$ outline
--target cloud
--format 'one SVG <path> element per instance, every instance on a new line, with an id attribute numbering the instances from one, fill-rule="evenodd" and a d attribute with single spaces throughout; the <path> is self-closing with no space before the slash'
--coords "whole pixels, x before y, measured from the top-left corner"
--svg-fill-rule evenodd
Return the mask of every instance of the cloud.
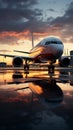
<path id="1" fill-rule="evenodd" d="M 51 8 L 49 9 L 48 10 L 48 11 L 55 12 L 55 10 Z"/>
<path id="2" fill-rule="evenodd" d="M 57 27 L 56 30 L 57 32 L 57 28 L 59 32 L 60 31 L 61 36 L 64 41 L 67 42 L 72 42 L 73 38 L 73 34 L 72 36 L 73 32 L 73 3 L 72 1 L 69 5 L 69 6 L 65 12 L 65 14 L 63 16 L 59 17 L 56 18 L 51 21 L 50 24 L 52 27 L 52 28 Z M 66 39 L 67 39 L 67 40 L 66 41 Z"/>
<path id="3" fill-rule="evenodd" d="M 5 8 L 17 8 L 20 7 L 18 8 L 26 7 L 26 8 L 33 5 L 37 4 L 37 0 L 0 0 L 0 7 Z"/>
<path id="4" fill-rule="evenodd" d="M 28 22 L 31 26 L 31 24 L 30 24 L 33 19 L 35 19 L 35 20 L 40 16 L 42 15 L 42 11 L 39 9 L 33 9 L 32 6 L 36 4 L 37 4 L 37 0 L 17 0 L 19 1 L 15 0 L 9 0 L 11 1 L 7 0 L 0 0 L 0 32 L 5 31 L 13 31 L 20 32 L 27 29 Z M 33 22 L 32 23 L 33 25 Z"/>
<path id="5" fill-rule="evenodd" d="M 72 37 L 73 31 L 73 2 L 70 3 L 63 16 L 57 17 L 56 18 L 52 17 L 48 17 L 47 20 L 43 18 L 43 13 L 44 13 L 42 9 L 37 8 L 39 7 L 37 6 L 34 6 L 38 4 L 38 0 L 0 0 L 0 43 L 3 43 L 5 41 L 6 44 L 12 44 L 12 42 L 16 44 L 16 41 L 22 39 L 24 40 L 25 37 L 25 39 L 28 37 L 24 36 L 27 34 L 28 36 L 30 32 L 34 32 L 36 34 L 40 37 L 41 34 L 48 35 L 56 35 L 61 37 L 64 42 L 72 42 L 73 40 L 73 35 Z M 54 9 L 50 8 L 49 11 L 55 11 Z M 38 7 L 36 8 L 34 7 Z"/>
<path id="6" fill-rule="evenodd" d="M 14 32 L 10 32 L 6 31 L 5 32 L 1 32 L 0 35 L 0 44 L 4 44 L 2 45 L 7 44 L 13 45 L 18 44 L 20 43 L 18 42 L 21 38 L 23 40 L 28 39 L 28 36 L 29 32 L 28 31 L 26 32 L 22 32 L 18 33 L 13 31 Z"/>

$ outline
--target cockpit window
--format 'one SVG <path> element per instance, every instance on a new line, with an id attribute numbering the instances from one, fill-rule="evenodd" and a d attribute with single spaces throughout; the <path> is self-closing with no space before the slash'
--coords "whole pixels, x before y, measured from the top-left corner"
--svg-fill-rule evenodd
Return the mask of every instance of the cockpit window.
<path id="1" fill-rule="evenodd" d="M 53 44 L 57 44 L 57 42 L 53 41 L 49 41 L 44 44 L 46 45 Z"/>
<path id="2" fill-rule="evenodd" d="M 59 44 L 62 44 L 62 42 L 59 42 Z"/>
<path id="3" fill-rule="evenodd" d="M 62 42 L 58 41 L 59 42 L 53 41 L 48 41 L 44 44 L 46 45 L 53 44 L 62 44 Z"/>
<path id="4" fill-rule="evenodd" d="M 46 42 L 45 45 L 47 45 L 51 44 L 51 42 Z"/>
<path id="5" fill-rule="evenodd" d="M 53 41 L 50 42 L 53 44 L 57 44 L 57 42 Z"/>

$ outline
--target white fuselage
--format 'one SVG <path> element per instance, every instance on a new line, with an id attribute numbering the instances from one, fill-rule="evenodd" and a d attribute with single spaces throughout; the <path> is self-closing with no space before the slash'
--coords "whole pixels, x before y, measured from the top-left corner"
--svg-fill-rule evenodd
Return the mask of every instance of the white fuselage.
<path id="1" fill-rule="evenodd" d="M 30 50 L 30 55 L 29 53 L 30 57 L 33 57 L 35 61 L 39 61 L 38 60 L 42 62 L 43 60 L 43 62 L 46 61 L 53 61 L 61 57 L 61 56 L 63 52 L 63 48 L 64 48 L 63 44 L 60 39 L 59 39 L 55 37 L 50 37 L 46 38 L 43 40 L 38 44 Z"/>

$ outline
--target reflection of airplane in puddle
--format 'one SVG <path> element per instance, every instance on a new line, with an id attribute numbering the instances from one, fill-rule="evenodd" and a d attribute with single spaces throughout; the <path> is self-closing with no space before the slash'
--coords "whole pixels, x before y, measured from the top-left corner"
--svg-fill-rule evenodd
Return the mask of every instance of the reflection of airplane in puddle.
<path id="1" fill-rule="evenodd" d="M 57 77 L 58 82 L 65 83 L 63 84 L 68 83 L 72 86 L 73 86 L 73 72 L 69 71 L 68 71 L 62 70 L 64 71 L 59 71 L 58 78 Z"/>
<path id="2" fill-rule="evenodd" d="M 22 90 L 26 90 L 24 89 L 30 88 L 32 92 L 46 101 L 61 101 L 63 98 L 63 94 L 61 88 L 58 88 L 60 87 L 56 84 L 56 80 L 53 78 L 52 77 L 47 80 L 46 81 L 46 77 L 45 79 L 32 77 L 33 78 L 26 78 L 24 81 L 24 87 L 26 82 L 27 83 L 29 84 L 28 87 L 25 87 L 16 89 L 16 91 Z M 13 83 L 23 83 L 23 80 L 20 80 L 22 76 L 22 74 L 20 74 L 20 77 L 18 73 L 16 74 L 17 73 L 13 74 Z M 23 77 L 22 79 L 24 79 Z"/>
<path id="3" fill-rule="evenodd" d="M 43 80 L 37 81 L 33 81 L 35 82 L 30 83 L 30 87 L 32 91 L 36 94 L 37 93 L 42 99 L 43 97 L 43 101 L 46 100 L 44 101 L 49 102 L 62 101 L 63 99 L 63 93 L 60 87 L 56 84 L 56 80 L 54 79 L 50 79 L 49 81 Z"/>
<path id="4" fill-rule="evenodd" d="M 71 77 L 72 78 L 68 81 L 70 81 L 70 85 L 73 86 L 73 72 L 70 72 L 69 74 Z"/>
<path id="5" fill-rule="evenodd" d="M 40 77 L 42 78 L 36 77 L 29 77 L 28 75 L 26 79 L 23 74 L 23 73 L 16 71 L 13 73 L 12 74 L 12 79 L 10 79 L 10 81 L 6 79 L 5 78 L 4 76 L 4 80 L 5 84 L 10 85 L 14 85 L 19 84 L 18 87 L 17 91 L 18 90 L 23 90 L 28 88 L 28 86 L 30 90 L 31 89 L 34 94 L 35 92 L 35 94 L 40 96 L 44 98 L 52 101 L 53 98 L 54 101 L 58 99 L 59 100 L 61 100 L 60 96 L 62 95 L 62 91 L 56 83 L 56 81 L 53 77 L 52 79 L 52 75 L 49 79 L 49 76 L 48 78 L 44 77 L 46 78 Z M 24 85 L 27 84 L 29 85 L 26 87 L 21 88 L 21 84 L 22 85 L 26 86 Z M 10 74 L 11 76 L 11 73 Z M 27 73 L 26 74 L 27 76 Z"/>
<path id="6" fill-rule="evenodd" d="M 13 79 L 12 83 L 14 83 L 18 84 L 22 82 L 24 82 L 23 79 L 23 74 L 20 72 L 17 71 L 13 73 L 12 78 Z"/>
<path id="7" fill-rule="evenodd" d="M 34 118 L 34 120 L 36 120 L 35 113 L 36 115 L 38 111 L 41 115 L 43 110 L 46 110 L 46 108 L 52 108 L 56 107 L 60 105 L 63 99 L 63 93 L 61 89 L 59 87 L 53 79 L 53 85 L 52 82 L 44 80 L 33 80 L 30 82 L 23 83 L 23 88 L 18 88 L 22 86 L 22 85 L 14 85 L 14 87 L 13 88 L 13 84 L 8 86 L 0 87 L 0 120 L 2 124 L 9 125 L 9 127 L 8 127 L 9 129 L 11 124 L 13 129 L 14 128 L 16 122 L 17 126 L 21 121 L 21 125 L 22 127 L 22 122 L 26 125 L 26 120 L 28 125 L 29 121 L 32 122 Z M 16 76 L 12 77 L 15 78 L 15 77 Z M 31 118 L 34 117 L 33 119 Z M 28 127 L 24 127 L 26 128 Z"/>
<path id="8" fill-rule="evenodd" d="M 43 80 L 33 80 L 29 82 L 26 83 L 29 83 L 27 87 L 26 87 L 15 89 L 15 91 L 20 92 L 21 91 L 25 91 L 29 88 L 32 92 L 33 96 L 32 94 L 32 98 L 36 96 L 37 97 L 40 104 L 44 106 L 49 108 L 50 107 L 55 107 L 60 104 L 63 100 L 63 93 L 60 87 L 57 85 L 55 80 L 53 79 L 52 81 L 54 82 Z"/>
<path id="9" fill-rule="evenodd" d="M 58 78 L 60 82 L 65 83 L 69 83 L 69 72 L 67 72 L 61 71 L 63 72 L 59 71 L 59 76 L 58 74 L 59 77 Z"/>
<path id="10" fill-rule="evenodd" d="M 50 74 L 52 73 L 48 74 L 44 72 L 43 73 L 41 72 L 36 73 L 38 72 L 36 72 L 32 73 L 34 72 L 29 73 L 29 71 L 23 72 L 25 71 L 21 71 L 15 70 L 16 71 L 12 71 L 8 73 L 7 72 L 3 73 L 0 74 L 0 82 L 1 86 L 3 84 L 18 84 L 22 83 L 22 84 L 26 82 L 31 82 L 37 80 L 48 80 L 46 81 L 54 79 L 59 83 L 61 82 L 62 83 L 70 83 L 70 85 L 72 85 L 73 77 L 72 73 L 73 75 L 73 73 L 69 71 L 65 72 L 63 70 L 57 71 L 59 72 L 55 71 L 57 72 Z"/>
<path id="11" fill-rule="evenodd" d="M 13 62 L 12 62 L 14 66 L 22 66 L 23 62 L 23 60 L 25 61 L 24 70 L 29 70 L 29 64 L 30 66 L 29 62 L 32 61 L 34 63 L 42 63 L 50 61 L 49 62 L 48 66 L 47 64 L 49 72 L 54 72 L 54 65 L 53 65 L 56 61 L 57 59 L 61 59 L 59 60 L 60 64 L 61 64 L 65 66 L 69 65 L 69 61 L 70 61 L 68 57 L 61 58 L 61 56 L 63 52 L 63 44 L 60 39 L 59 39 L 55 37 L 48 37 L 44 39 L 38 44 L 29 51 L 31 52 L 26 52 L 15 50 L 15 52 L 26 53 L 30 55 L 28 56 L 20 56 L 12 55 L 4 54 L 0 54 L 0 56 L 11 57 L 13 58 Z"/>

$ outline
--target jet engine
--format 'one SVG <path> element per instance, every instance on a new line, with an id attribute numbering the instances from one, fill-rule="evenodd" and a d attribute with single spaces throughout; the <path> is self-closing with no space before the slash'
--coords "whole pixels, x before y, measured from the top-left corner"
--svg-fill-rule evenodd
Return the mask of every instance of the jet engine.
<path id="1" fill-rule="evenodd" d="M 68 67 L 70 65 L 70 61 L 69 57 L 65 56 L 66 57 L 61 57 L 59 60 L 59 65 L 63 67 Z"/>
<path id="2" fill-rule="evenodd" d="M 20 57 L 14 57 L 14 58 L 12 62 L 13 66 L 15 67 L 19 67 L 23 66 L 23 59 Z"/>

